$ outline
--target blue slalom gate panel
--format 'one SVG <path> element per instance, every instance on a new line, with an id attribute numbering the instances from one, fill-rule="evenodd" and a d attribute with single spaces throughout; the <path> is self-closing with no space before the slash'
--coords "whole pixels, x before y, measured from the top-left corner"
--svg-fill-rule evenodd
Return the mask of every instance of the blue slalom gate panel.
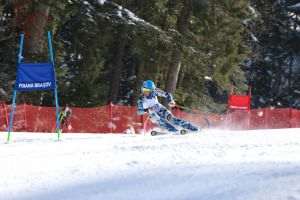
<path id="1" fill-rule="evenodd" d="M 16 105 L 17 91 L 24 91 L 47 90 L 52 90 L 54 93 L 56 109 L 56 130 L 58 137 L 58 141 L 60 138 L 60 133 L 59 112 L 59 108 L 57 86 L 55 71 L 54 52 L 52 45 L 52 35 L 49 30 L 47 34 L 48 38 L 48 42 L 49 58 L 48 62 L 44 63 L 27 63 L 23 62 L 24 33 L 20 34 L 20 41 L 18 57 L 17 75 L 15 86 L 13 92 L 12 104 L 12 108 L 10 114 L 7 141 L 8 142 L 10 141 L 10 137 L 13 126 L 13 122 Z"/>
<path id="2" fill-rule="evenodd" d="M 18 67 L 17 74 L 16 86 L 16 90 L 21 91 L 25 91 L 44 90 L 54 90 L 55 88 L 55 76 L 52 63 L 20 63 Z"/>

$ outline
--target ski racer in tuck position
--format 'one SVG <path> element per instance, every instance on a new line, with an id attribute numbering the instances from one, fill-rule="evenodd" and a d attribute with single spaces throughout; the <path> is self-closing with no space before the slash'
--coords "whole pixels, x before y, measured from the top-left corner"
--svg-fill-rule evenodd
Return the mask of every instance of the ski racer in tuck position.
<path id="1" fill-rule="evenodd" d="M 148 113 L 151 121 L 155 124 L 171 133 L 178 134 L 185 134 L 189 131 L 195 132 L 200 131 L 200 128 L 184 120 L 177 118 L 165 107 L 159 103 L 157 96 L 166 98 L 169 103 L 170 108 L 175 106 L 175 102 L 171 94 L 160 89 L 156 87 L 152 80 L 148 80 L 143 82 L 142 90 L 142 94 L 139 98 L 137 104 L 137 111 L 139 115 L 143 115 L 146 111 Z M 155 135 L 159 133 L 152 130 L 151 135 Z M 181 127 L 182 129 L 180 130 L 176 127 Z"/>

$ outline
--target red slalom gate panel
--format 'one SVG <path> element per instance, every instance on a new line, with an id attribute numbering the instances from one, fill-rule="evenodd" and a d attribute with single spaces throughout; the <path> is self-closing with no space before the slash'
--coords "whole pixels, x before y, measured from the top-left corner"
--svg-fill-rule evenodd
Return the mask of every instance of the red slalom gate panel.
<path id="1" fill-rule="evenodd" d="M 242 110 L 250 110 L 251 98 L 250 96 L 244 95 L 230 95 L 228 101 L 228 108 L 232 110 L 237 110 L 235 109 Z"/>
<path id="2" fill-rule="evenodd" d="M 251 125 L 250 122 L 252 121 L 250 120 L 251 116 L 250 108 L 251 102 L 251 92 L 249 92 L 249 95 L 242 95 L 230 94 L 228 98 L 228 111 L 225 118 L 225 126 L 230 129 L 239 129 L 237 130 L 244 129 L 249 129 Z"/>

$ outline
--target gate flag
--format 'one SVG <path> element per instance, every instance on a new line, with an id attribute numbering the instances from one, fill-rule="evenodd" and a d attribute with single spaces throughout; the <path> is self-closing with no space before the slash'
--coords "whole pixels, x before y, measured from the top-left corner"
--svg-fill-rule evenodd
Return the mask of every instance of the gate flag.
<path id="1" fill-rule="evenodd" d="M 56 129 L 58 140 L 60 140 L 61 130 L 60 131 L 59 112 L 59 104 L 58 99 L 57 82 L 56 80 L 55 69 L 54 52 L 52 44 L 52 35 L 49 30 L 47 34 L 48 38 L 48 48 L 49 54 L 48 52 L 49 59 L 48 57 L 48 62 L 40 63 L 27 63 L 23 62 L 24 33 L 21 33 L 20 37 L 19 50 L 17 62 L 17 75 L 13 93 L 12 103 L 9 121 L 9 124 L 7 138 L 7 142 L 10 142 L 11 133 L 13 126 L 14 113 L 16 108 L 16 104 L 17 92 L 20 91 L 48 90 L 51 90 L 54 94 L 56 110 Z"/>
<path id="2" fill-rule="evenodd" d="M 43 90 L 54 90 L 55 88 L 55 76 L 52 63 L 20 63 L 18 67 L 16 85 L 16 89 L 19 91 L 24 91 Z"/>

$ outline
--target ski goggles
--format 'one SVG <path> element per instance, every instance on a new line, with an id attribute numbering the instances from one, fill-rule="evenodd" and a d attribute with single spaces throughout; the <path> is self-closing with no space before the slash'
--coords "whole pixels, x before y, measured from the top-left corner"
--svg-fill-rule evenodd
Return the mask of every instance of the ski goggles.
<path id="1" fill-rule="evenodd" d="M 142 88 L 142 92 L 145 93 L 149 93 L 153 90 L 146 88 Z"/>

